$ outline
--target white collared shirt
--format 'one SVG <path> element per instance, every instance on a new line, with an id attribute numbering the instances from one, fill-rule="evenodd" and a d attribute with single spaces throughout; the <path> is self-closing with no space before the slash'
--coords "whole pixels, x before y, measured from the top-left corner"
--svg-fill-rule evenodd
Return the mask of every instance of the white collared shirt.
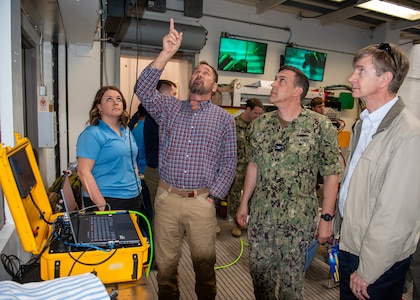
<path id="1" fill-rule="evenodd" d="M 398 95 L 396 97 L 378 109 L 371 113 L 366 109 L 360 114 L 360 119 L 363 120 L 361 132 L 360 137 L 349 164 L 348 170 L 343 182 L 342 181 L 339 196 L 339 210 L 342 217 L 344 216 L 344 208 L 345 202 L 347 198 L 348 190 L 351 178 L 354 170 L 361 156 L 371 141 L 373 136 L 376 132 L 380 123 L 391 108 L 398 100 Z"/>

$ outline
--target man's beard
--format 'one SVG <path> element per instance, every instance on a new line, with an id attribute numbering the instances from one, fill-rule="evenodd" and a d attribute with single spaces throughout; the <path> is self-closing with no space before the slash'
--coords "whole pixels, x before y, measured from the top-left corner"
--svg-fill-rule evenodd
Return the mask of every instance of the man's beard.
<path id="1" fill-rule="evenodd" d="M 205 95 L 209 93 L 211 93 L 211 88 L 206 88 L 202 82 L 200 81 L 198 82 L 191 82 L 189 88 L 191 93 L 199 95 Z"/>

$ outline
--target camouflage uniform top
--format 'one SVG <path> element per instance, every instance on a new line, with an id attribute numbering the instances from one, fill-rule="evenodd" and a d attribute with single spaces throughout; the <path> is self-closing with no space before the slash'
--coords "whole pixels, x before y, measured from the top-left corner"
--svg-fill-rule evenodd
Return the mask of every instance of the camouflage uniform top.
<path id="1" fill-rule="evenodd" d="M 251 123 L 251 122 L 248 123 L 244 121 L 241 115 L 235 117 L 236 132 L 237 142 L 237 170 L 241 169 L 239 168 L 245 169 L 249 159 L 249 145 L 248 147 L 249 141 L 249 131 Z"/>
<path id="2" fill-rule="evenodd" d="M 327 117 L 303 108 L 300 114 L 284 128 L 281 127 L 277 111 L 266 113 L 253 122 L 250 132 L 250 160 L 258 165 L 257 184 L 251 201 L 250 216 L 253 223 L 264 225 L 300 225 L 314 223 L 318 210 L 318 204 L 315 187 L 317 172 L 324 176 L 338 174 L 342 171 L 339 159 L 339 152 L 337 136 L 337 131 Z"/>

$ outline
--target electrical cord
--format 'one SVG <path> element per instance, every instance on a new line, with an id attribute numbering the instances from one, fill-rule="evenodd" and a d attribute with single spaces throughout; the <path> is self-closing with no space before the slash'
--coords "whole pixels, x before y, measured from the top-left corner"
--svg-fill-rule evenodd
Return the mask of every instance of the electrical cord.
<path id="1" fill-rule="evenodd" d="M 235 260 L 228 264 L 220 266 L 217 266 L 213 269 L 217 270 L 227 268 L 232 266 L 238 262 L 242 256 L 243 255 L 244 247 L 245 246 L 249 246 L 249 244 L 245 242 L 242 238 L 240 238 L 241 248 L 240 252 L 238 256 Z"/>
<path id="2" fill-rule="evenodd" d="M 12 280 L 13 281 L 21 283 L 23 282 L 23 277 L 25 273 L 34 267 L 39 265 L 39 256 L 36 256 L 30 259 L 26 264 L 22 264 L 22 261 L 15 255 L 11 255 L 1 254 L 1 261 L 3 265 L 6 272 L 11 276 Z"/>
<path id="3" fill-rule="evenodd" d="M 11 277 L 13 281 L 20 282 L 21 279 L 23 274 L 22 273 L 22 269 L 21 260 L 15 255 L 11 255 L 1 254 L 1 261 L 3 265 L 5 270 Z"/>
<path id="4" fill-rule="evenodd" d="M 29 193 L 30 197 L 31 200 L 37 210 L 39 214 L 41 219 L 46 223 L 50 225 L 52 225 L 52 222 L 50 222 L 46 220 L 44 215 L 40 208 L 39 207 L 36 203 L 33 198 L 32 193 Z"/>
<path id="5" fill-rule="evenodd" d="M 100 265 L 104 263 L 113 257 L 116 253 L 118 249 L 109 250 L 111 254 L 107 257 L 101 261 L 93 263 L 89 263 L 81 261 L 80 260 L 83 255 L 90 250 L 96 248 L 88 248 L 80 254 L 77 258 L 72 255 L 70 250 L 66 253 L 73 259 L 73 263 L 72 266 L 69 271 L 68 276 L 70 276 L 74 267 L 77 263 L 87 266 L 96 266 Z"/>
<path id="6" fill-rule="evenodd" d="M 150 247 L 150 253 L 147 270 L 146 271 L 146 277 L 148 277 L 149 276 L 152 264 L 154 250 L 154 246 L 152 234 L 152 231 L 150 223 L 147 217 L 143 214 L 139 212 L 130 210 L 127 212 L 135 214 L 141 217 L 145 220 L 148 227 L 148 231 L 149 235 L 148 240 Z"/>
<path id="7" fill-rule="evenodd" d="M 92 205 L 90 206 L 84 207 L 84 208 L 79 210 L 80 212 L 84 212 L 92 208 L 96 208 L 103 207 L 101 206 L 96 205 Z M 110 207 L 109 203 L 105 203 L 103 206 L 105 206 L 107 210 L 111 210 L 111 205 Z"/>

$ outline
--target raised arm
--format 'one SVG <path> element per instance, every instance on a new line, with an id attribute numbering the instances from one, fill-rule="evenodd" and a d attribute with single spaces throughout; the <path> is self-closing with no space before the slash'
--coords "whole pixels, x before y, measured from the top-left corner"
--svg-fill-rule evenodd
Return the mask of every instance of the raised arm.
<path id="1" fill-rule="evenodd" d="M 157 69 L 163 69 L 167 63 L 179 49 L 182 41 L 183 35 L 182 31 L 181 33 L 175 30 L 174 21 L 171 17 L 170 22 L 169 33 L 163 37 L 162 44 L 162 50 L 160 53 L 152 63 L 151 66 Z"/>

